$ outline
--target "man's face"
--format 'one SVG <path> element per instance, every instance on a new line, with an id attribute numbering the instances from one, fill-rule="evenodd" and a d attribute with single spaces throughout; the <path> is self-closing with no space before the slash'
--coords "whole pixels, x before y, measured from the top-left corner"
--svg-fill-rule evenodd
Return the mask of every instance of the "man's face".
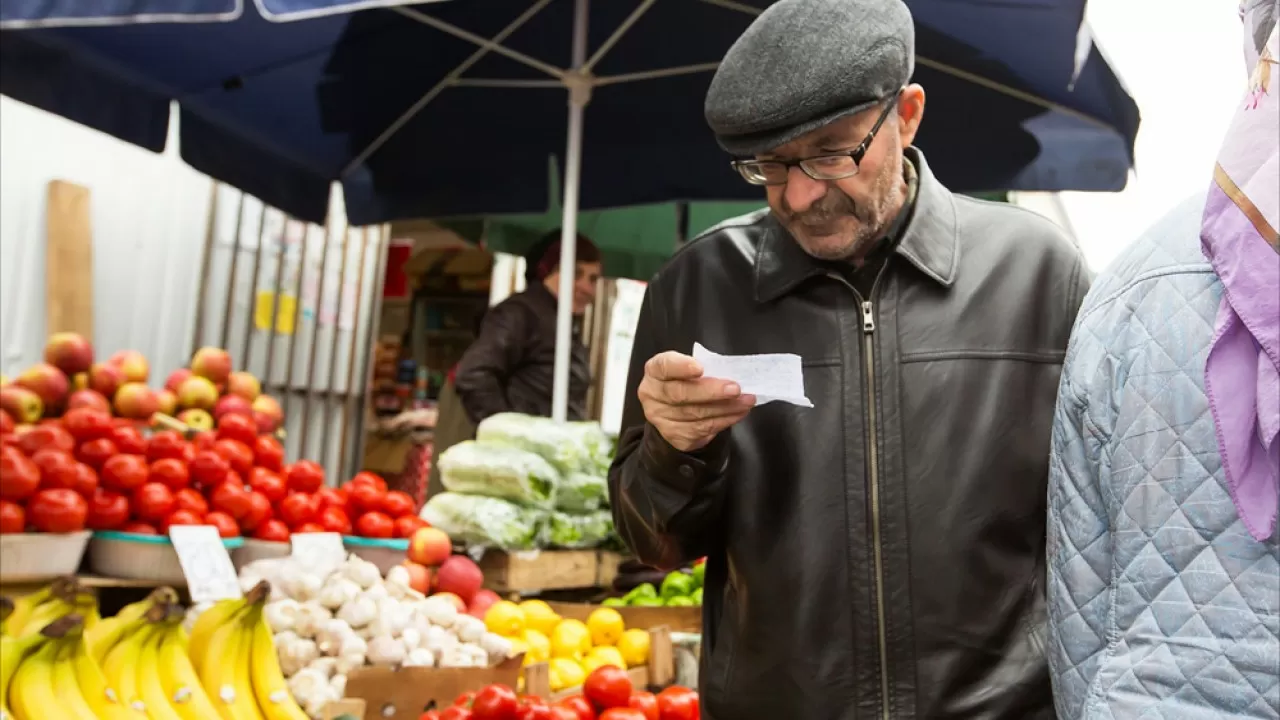
<path id="1" fill-rule="evenodd" d="M 891 112 L 861 160 L 857 174 L 844 179 L 825 181 L 811 179 L 800 167 L 790 167 L 786 184 L 766 186 L 768 203 L 774 214 L 807 253 L 821 260 L 845 260 L 858 257 L 887 231 L 903 201 L 903 150 L 914 138 L 923 106 L 923 90 L 914 85 L 904 90 L 896 111 Z M 866 136 L 884 109 L 882 104 L 818 129 L 755 158 L 761 160 L 793 160 L 853 150 Z"/>

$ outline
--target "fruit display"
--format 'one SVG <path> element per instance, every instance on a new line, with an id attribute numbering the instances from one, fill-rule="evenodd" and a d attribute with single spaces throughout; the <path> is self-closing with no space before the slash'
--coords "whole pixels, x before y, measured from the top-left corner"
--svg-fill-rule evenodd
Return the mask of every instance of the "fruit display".
<path id="1" fill-rule="evenodd" d="M 324 483 L 323 470 L 317 465 L 310 463 L 320 474 L 320 482 L 312 492 L 318 499 L 321 506 L 315 521 L 328 531 L 374 539 L 410 539 L 417 530 L 430 526 L 418 515 L 416 501 L 406 492 L 389 489 L 386 481 L 379 475 L 366 471 L 357 473 L 352 479 L 337 488 L 321 487 Z"/>
<path id="2" fill-rule="evenodd" d="M 650 636 L 646 629 L 627 628 L 621 615 L 613 608 L 600 608 L 591 613 L 586 621 L 562 618 L 544 601 L 533 599 L 520 602 L 498 601 L 483 616 L 488 630 L 509 640 L 517 654 L 523 652 L 525 665 L 547 661 L 551 691 L 556 692 L 582 685 L 587 676 L 598 668 L 609 666 L 625 669 L 647 664 L 650 656 Z"/>
<path id="3" fill-rule="evenodd" d="M 313 718 L 331 701 L 343 698 L 347 674 L 358 667 L 374 666 L 467 668 L 492 666 L 514 655 L 513 643 L 487 630 L 484 621 L 467 612 L 469 603 L 494 602 L 479 589 L 478 569 L 463 556 L 449 556 L 435 573 L 436 583 L 428 584 L 408 566 L 395 566 L 384 578 L 375 565 L 351 555 L 334 571 L 322 576 L 291 558 L 258 560 L 241 569 L 240 582 L 243 589 L 269 585 L 272 593 L 265 599 L 261 613 L 274 636 L 276 654 L 287 688 Z M 190 611 L 188 620 L 198 629 L 219 606 L 198 605 Z M 192 630 L 193 644 L 198 631 Z"/>
<path id="4" fill-rule="evenodd" d="M 594 548 L 617 542 L 607 504 L 607 484 L 604 478 L 613 447 L 597 423 L 556 423 L 548 419 L 514 413 L 500 413 L 479 423 L 476 440 L 453 445 L 436 459 L 446 491 L 431 498 L 421 513 L 428 522 L 473 547 L 492 547 L 510 551 L 549 548 L 576 549 Z"/>
<path id="5" fill-rule="evenodd" d="M 642 583 L 620 598 L 608 598 L 601 604 L 612 607 L 690 607 L 702 605 L 705 568 L 705 558 L 695 563 L 690 571 L 678 570 L 666 575 L 658 589 L 652 583 Z"/>
<path id="6" fill-rule="evenodd" d="M 582 693 L 551 702 L 534 695 L 519 695 L 506 685 L 489 685 L 476 692 L 463 693 L 449 708 L 424 712 L 417 720 L 700 720 L 700 700 L 696 691 L 676 686 L 667 688 L 656 694 L 634 687 L 626 672 L 614 666 L 606 666 L 593 671 L 585 680 Z"/>

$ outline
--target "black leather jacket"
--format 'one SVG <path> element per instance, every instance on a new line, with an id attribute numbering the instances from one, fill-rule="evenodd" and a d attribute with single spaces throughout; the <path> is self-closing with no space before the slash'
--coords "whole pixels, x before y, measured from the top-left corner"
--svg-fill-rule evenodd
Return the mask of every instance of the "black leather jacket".
<path id="1" fill-rule="evenodd" d="M 620 446 L 609 479 L 618 531 L 642 560 L 665 568 L 707 555 L 701 682 L 703 717 L 709 720 L 1028 720 L 1054 717 L 1044 651 L 1045 502 L 1050 428 L 1063 355 L 1090 276 L 1078 248 L 1049 220 L 1017 208 L 953 195 L 933 177 L 918 150 L 907 153 L 919 173 L 918 196 L 911 217 L 868 298 L 862 297 L 836 272 L 809 257 L 765 211 L 728 222 L 689 244 L 650 283 L 636 332 Z M 802 355 L 809 409 L 778 403 L 763 405 L 695 456 L 677 452 L 645 420 L 635 393 L 647 358 L 669 349 L 689 354 L 695 341 L 727 354 L 786 352 Z"/>

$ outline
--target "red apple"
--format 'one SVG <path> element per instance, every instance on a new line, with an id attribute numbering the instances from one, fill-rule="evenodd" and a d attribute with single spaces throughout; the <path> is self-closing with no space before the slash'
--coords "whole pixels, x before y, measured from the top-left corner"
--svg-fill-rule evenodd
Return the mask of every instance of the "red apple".
<path id="1" fill-rule="evenodd" d="M 465 604 L 470 601 L 481 588 L 483 581 L 482 571 L 470 558 L 464 555 L 452 555 L 443 562 L 436 573 L 436 587 L 439 592 L 451 593 L 459 597 Z"/>
<path id="2" fill-rule="evenodd" d="M 259 381 L 253 374 L 243 371 L 237 371 L 231 373 L 227 381 L 227 393 L 241 397 L 251 403 L 261 394 L 261 386 Z"/>
<path id="3" fill-rule="evenodd" d="M 409 571 L 410 579 L 409 587 L 425 595 L 430 592 L 432 581 L 432 573 L 430 569 L 419 564 L 406 560 L 402 564 Z"/>
<path id="4" fill-rule="evenodd" d="M 38 422 L 43 414 L 44 408 L 43 402 L 37 394 L 16 385 L 6 385 L 0 388 L 0 408 L 6 412 L 19 424 L 30 424 Z"/>
<path id="5" fill-rule="evenodd" d="M 212 414 L 215 419 L 220 419 L 223 415 L 230 414 L 240 414 L 251 418 L 253 414 L 253 410 L 249 401 L 238 395 L 231 394 L 225 395 L 218 399 L 213 408 Z"/>
<path id="6" fill-rule="evenodd" d="M 407 552 L 408 559 L 416 563 L 430 567 L 441 565 L 447 559 L 452 555 L 452 545 L 449 536 L 441 530 L 431 527 L 417 529 L 411 537 Z"/>
<path id="7" fill-rule="evenodd" d="M 45 362 L 59 369 L 68 376 L 87 371 L 93 363 L 93 347 L 83 336 L 68 331 L 53 334 L 48 340 L 44 352 Z"/>
<path id="8" fill-rule="evenodd" d="M 113 402 L 116 412 L 121 417 L 139 420 L 148 420 L 158 411 L 159 403 L 155 393 L 144 384 L 137 382 L 129 382 L 122 386 L 115 395 Z"/>
<path id="9" fill-rule="evenodd" d="M 111 403 L 102 394 L 90 389 L 82 389 L 74 392 L 68 397 L 66 408 L 68 410 L 79 408 L 89 408 L 104 411 L 102 412 L 111 413 Z"/>
<path id="10" fill-rule="evenodd" d="M 437 592 L 429 597 L 440 598 L 449 601 L 453 603 L 458 613 L 465 614 L 467 609 L 466 604 L 455 594 L 447 592 Z"/>
<path id="11" fill-rule="evenodd" d="M 257 397 L 252 404 L 255 420 L 257 421 L 260 433 L 265 434 L 273 432 L 281 426 L 284 418 L 281 406 L 275 398 L 264 394 Z"/>
<path id="12" fill-rule="evenodd" d="M 212 430 L 214 426 L 214 418 L 206 411 L 201 409 L 193 408 L 182 411 L 177 417 L 178 420 L 186 425 L 192 430 L 199 432 Z"/>
<path id="13" fill-rule="evenodd" d="M 486 589 L 480 589 L 475 595 L 468 606 L 467 613 L 475 617 L 482 619 L 491 606 L 501 600 L 500 596 L 496 592 Z"/>
<path id="14" fill-rule="evenodd" d="M 232 363 L 230 355 L 224 349 L 209 347 L 201 347 L 192 358 L 191 369 L 194 374 L 205 378 L 216 384 L 226 382 L 232 370 Z"/>
<path id="15" fill-rule="evenodd" d="M 157 392 L 158 412 L 163 414 L 173 416 L 177 410 L 178 404 L 178 399 L 175 393 L 168 389 L 164 389 Z"/>
<path id="16" fill-rule="evenodd" d="M 39 396 L 46 409 L 61 407 L 66 398 L 69 391 L 69 379 L 61 370 L 47 363 L 38 363 L 26 370 L 15 380 L 14 384 L 27 389 Z"/>
<path id="17" fill-rule="evenodd" d="M 164 388 L 177 395 L 183 382 L 193 375 L 189 369 L 181 368 L 172 372 L 166 380 Z"/>
<path id="18" fill-rule="evenodd" d="M 126 380 L 124 372 L 119 366 L 106 363 L 94 363 L 88 371 L 88 388 L 97 392 L 108 398 L 114 397 L 115 393 Z"/>
<path id="19" fill-rule="evenodd" d="M 116 366 L 123 372 L 125 382 L 145 383 L 149 376 L 149 365 L 146 357 L 136 350 L 127 350 L 114 353 L 107 363 Z"/>
<path id="20" fill-rule="evenodd" d="M 177 394 L 180 407 L 191 409 L 212 410 L 218 399 L 218 391 L 212 382 L 206 378 L 194 375 L 183 382 Z"/>

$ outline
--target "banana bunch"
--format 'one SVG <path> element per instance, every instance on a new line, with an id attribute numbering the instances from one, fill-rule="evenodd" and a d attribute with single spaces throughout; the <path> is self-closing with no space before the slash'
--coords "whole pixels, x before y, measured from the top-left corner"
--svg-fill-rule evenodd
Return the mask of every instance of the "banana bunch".
<path id="1" fill-rule="evenodd" d="M 94 628 L 100 619 L 96 597 L 79 584 L 74 577 L 61 577 L 39 590 L 12 601 L 12 610 L 3 622 L 4 634 L 15 637 L 37 632 L 62 616 L 73 614 L 81 615 L 83 628 Z"/>
<path id="2" fill-rule="evenodd" d="M 271 630 L 264 616 L 264 608 L 271 589 L 265 581 L 258 584 L 242 598 L 219 601 L 199 616 L 192 630 L 188 646 L 188 655 L 206 696 L 216 713 L 202 716 L 209 719 L 234 720 L 309 720 L 288 690 L 279 662 Z"/>
<path id="3" fill-rule="evenodd" d="M 7 720 L 142 720 L 146 717 L 123 706 L 88 653 L 83 634 L 85 619 L 77 614 L 67 614 L 55 620 L 39 630 L 19 637 L 9 636 L 0 637 L 0 715 Z"/>

